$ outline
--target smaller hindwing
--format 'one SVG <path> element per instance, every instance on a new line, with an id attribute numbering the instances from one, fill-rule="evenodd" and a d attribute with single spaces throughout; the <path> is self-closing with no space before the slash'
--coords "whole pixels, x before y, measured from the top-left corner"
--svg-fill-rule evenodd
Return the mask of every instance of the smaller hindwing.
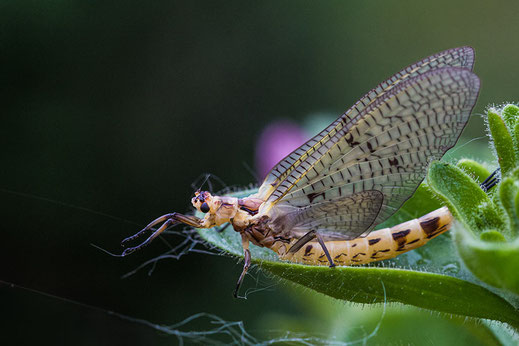
<path id="1" fill-rule="evenodd" d="M 347 196 L 340 196 L 337 198 L 312 204 L 302 208 L 286 206 L 285 210 L 272 220 L 270 227 L 277 233 L 283 233 L 289 231 L 296 234 L 301 233 L 306 233 L 311 230 L 326 234 L 330 238 L 337 238 L 338 234 L 332 233 L 340 233 L 340 238 L 345 239 L 355 238 L 358 234 L 371 227 L 380 211 L 383 204 L 383 195 L 380 191 L 374 190 L 367 190 Z"/>

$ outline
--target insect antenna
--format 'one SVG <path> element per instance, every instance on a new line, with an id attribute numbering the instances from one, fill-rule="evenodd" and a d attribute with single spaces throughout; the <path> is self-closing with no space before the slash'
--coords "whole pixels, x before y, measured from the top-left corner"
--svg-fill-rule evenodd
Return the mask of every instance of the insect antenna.
<path id="1" fill-rule="evenodd" d="M 212 179 L 219 183 L 219 184 L 225 188 L 227 185 L 222 179 L 215 175 L 211 173 L 203 173 L 191 184 L 191 188 L 195 191 L 201 191 L 203 186 L 207 183 L 208 187 L 208 191 L 212 193 L 214 192 L 213 184 L 210 179 Z M 199 182 L 202 181 L 201 183 Z"/>
<path id="2" fill-rule="evenodd" d="M 256 173 L 247 163 L 248 162 L 242 161 L 242 164 L 244 167 L 251 175 L 257 183 L 259 183 L 261 182 L 260 178 Z"/>

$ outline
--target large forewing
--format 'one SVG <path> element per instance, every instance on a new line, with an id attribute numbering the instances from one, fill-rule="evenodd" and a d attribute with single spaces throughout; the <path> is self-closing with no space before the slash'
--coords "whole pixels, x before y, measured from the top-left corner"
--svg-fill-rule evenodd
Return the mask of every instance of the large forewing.
<path id="1" fill-rule="evenodd" d="M 342 137 L 326 143 L 327 150 L 324 154 L 328 160 L 321 160 L 322 166 L 300 177 L 283 196 L 274 208 L 289 206 L 293 208 L 306 208 L 310 205 L 321 203 L 336 203 L 346 197 L 365 191 L 379 191 L 383 197 L 380 209 L 374 220 L 370 218 L 363 223 L 366 227 L 350 228 L 340 222 L 343 213 L 349 213 L 348 208 L 315 221 L 311 225 L 322 231 L 342 233 L 350 238 L 366 234 L 377 224 L 388 218 L 409 198 L 423 179 L 428 163 L 432 160 L 441 158 L 446 151 L 454 145 L 466 123 L 477 98 L 479 90 L 479 78 L 468 69 L 450 67 L 443 67 L 409 79 L 395 87 L 359 114 L 359 118 Z"/>
<path id="2" fill-rule="evenodd" d="M 312 172 L 316 176 L 321 171 L 326 168 L 337 159 L 336 155 L 342 155 L 330 149 L 349 132 L 352 127 L 357 123 L 365 109 L 371 106 L 400 84 L 408 80 L 434 70 L 449 66 L 464 68 L 471 70 L 474 63 L 474 50 L 468 46 L 448 50 L 426 58 L 404 69 L 376 87 L 366 94 L 347 111 L 333 123 L 282 160 L 270 171 L 259 191 L 259 197 L 265 200 L 278 201 L 304 176 Z"/>

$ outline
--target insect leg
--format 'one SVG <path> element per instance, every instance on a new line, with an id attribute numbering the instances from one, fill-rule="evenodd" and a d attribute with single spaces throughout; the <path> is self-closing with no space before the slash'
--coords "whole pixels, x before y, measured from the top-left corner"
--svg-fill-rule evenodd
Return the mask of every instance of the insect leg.
<path id="1" fill-rule="evenodd" d="M 332 259 L 328 250 L 320 234 L 318 232 L 316 235 L 317 239 L 323 250 L 330 264 L 329 267 L 332 268 L 336 266 Z"/>
<path id="2" fill-rule="evenodd" d="M 125 256 L 134 252 L 146 246 L 155 238 L 159 235 L 166 229 L 175 223 L 172 219 L 168 219 L 154 232 L 143 242 L 137 246 L 128 248 L 124 250 L 121 256 Z M 143 231 L 138 232 L 141 233 L 141 232 Z"/>
<path id="3" fill-rule="evenodd" d="M 231 223 L 229 221 L 228 223 L 221 227 L 216 230 L 218 231 L 216 232 L 221 233 L 227 229 Z"/>
<path id="4" fill-rule="evenodd" d="M 198 218 L 199 217 L 185 215 L 177 213 L 170 213 L 162 216 L 156 219 L 149 224 L 143 229 L 134 235 L 129 237 L 125 239 L 121 242 L 121 246 L 126 247 L 129 242 L 134 240 L 138 238 L 144 234 L 148 231 L 152 231 L 154 226 L 155 226 L 161 223 L 163 224 L 149 236 L 145 241 L 138 245 L 134 247 L 130 247 L 124 250 L 121 256 L 125 256 L 134 252 L 149 244 L 149 243 L 169 227 L 175 225 L 179 223 L 183 223 L 190 226 L 200 228 L 202 225 L 203 220 Z"/>
<path id="5" fill-rule="evenodd" d="M 173 214 L 166 214 L 158 218 L 149 223 L 146 227 L 137 233 L 131 236 L 126 238 L 121 241 L 121 246 L 125 247 L 126 244 L 138 238 L 146 232 L 152 229 L 152 227 L 153 227 L 170 219 Z"/>
<path id="6" fill-rule="evenodd" d="M 316 232 L 317 231 L 313 230 L 308 232 L 303 236 L 295 243 L 294 243 L 288 251 L 288 253 L 292 253 L 291 254 L 295 253 L 301 249 L 305 244 L 313 240 L 316 236 Z"/>
<path id="7" fill-rule="evenodd" d="M 335 267 L 335 263 L 333 261 L 325 244 L 325 243 L 320 235 L 314 230 L 308 232 L 304 235 L 295 243 L 291 247 L 288 251 L 288 253 L 293 254 L 300 250 L 305 244 L 311 241 L 316 238 L 321 246 L 330 264 L 330 267 Z"/>
<path id="8" fill-rule="evenodd" d="M 235 289 L 233 293 L 234 298 L 238 298 L 238 292 L 242 282 L 251 264 L 251 256 L 249 248 L 249 241 L 243 234 L 242 237 L 242 244 L 244 251 L 244 266 L 241 274 L 236 285 Z"/>

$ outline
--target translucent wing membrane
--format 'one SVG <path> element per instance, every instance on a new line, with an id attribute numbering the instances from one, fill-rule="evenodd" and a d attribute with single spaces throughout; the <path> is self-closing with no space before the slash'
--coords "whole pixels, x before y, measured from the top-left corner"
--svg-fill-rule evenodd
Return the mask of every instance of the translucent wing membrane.
<path id="1" fill-rule="evenodd" d="M 275 200 L 280 198 L 297 180 L 300 176 L 304 174 L 321 160 L 323 155 L 327 153 L 330 139 L 338 133 L 344 135 L 358 119 L 360 113 L 397 85 L 407 80 L 432 70 L 448 66 L 472 69 L 474 62 L 474 50 L 470 47 L 461 47 L 448 50 L 426 58 L 402 70 L 367 93 L 340 117 L 326 128 L 282 160 L 273 168 L 264 180 L 264 188 L 259 195 L 264 199 Z"/>
<path id="2" fill-rule="evenodd" d="M 330 200 L 312 204 L 302 208 L 294 207 L 288 208 L 276 218 L 271 226 L 278 232 L 282 233 L 285 229 L 296 234 L 301 232 L 301 236 L 309 230 L 320 230 L 323 224 L 333 228 L 349 229 L 352 233 L 360 234 L 372 226 L 382 206 L 383 196 L 381 192 L 376 190 L 368 190 Z"/>
<path id="3" fill-rule="evenodd" d="M 427 165 L 432 159 L 438 159 L 455 144 L 465 124 L 476 101 L 479 88 L 479 80 L 471 71 L 474 59 L 472 48 L 458 48 L 435 55 L 405 69 L 365 95 L 360 101 L 326 129 L 281 161 L 268 175 L 259 192 L 260 196 L 281 210 L 288 207 L 304 210 L 321 210 L 319 216 L 309 212 L 298 214 L 298 225 L 325 233 L 341 233 L 346 239 L 366 234 L 377 224 L 388 218 L 409 198 L 423 179 Z M 367 198 L 380 208 L 365 208 L 360 204 L 357 208 L 345 202 L 348 198 L 361 198 Z M 371 200 L 365 194 L 371 190 Z M 274 211 L 273 215 L 284 215 Z"/>

